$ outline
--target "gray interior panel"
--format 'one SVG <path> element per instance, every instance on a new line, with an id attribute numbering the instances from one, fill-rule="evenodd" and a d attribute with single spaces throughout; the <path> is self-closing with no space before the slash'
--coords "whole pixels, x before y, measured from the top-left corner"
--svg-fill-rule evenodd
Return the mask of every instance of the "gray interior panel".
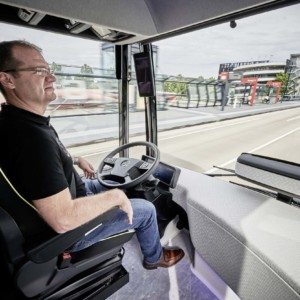
<path id="1" fill-rule="evenodd" d="M 55 1 L 23 0 L 11 0 L 9 1 L 1 1 L 1 3 L 33 10 L 46 13 L 50 15 L 67 18 L 92 24 L 99 24 L 111 29 L 115 29 L 131 33 L 137 33 L 148 36 L 155 34 L 157 32 L 151 16 L 147 7 L 143 1 L 137 0 L 124 1 L 122 0 L 91 0 L 87 1 L 75 0 L 63 0 L 57 1 L 57 5 L 55 5 Z"/>
<path id="2" fill-rule="evenodd" d="M 300 209 L 253 191 L 204 175 L 186 169 L 182 169 L 177 188 L 173 192 L 175 201 L 187 210 L 188 215 L 191 237 L 196 250 L 202 257 L 242 299 L 299 299 L 300 283 Z"/>
<path id="3" fill-rule="evenodd" d="M 57 0 L 51 1 L 29 0 L 1 0 L 0 3 L 14 7 L 22 8 L 51 16 L 74 20 L 89 25 L 95 25 L 103 27 L 107 29 L 118 31 L 130 35 L 126 41 L 121 39 L 113 41 L 118 44 L 128 44 L 142 41 L 157 40 L 163 38 L 167 35 L 173 33 L 182 33 L 229 21 L 233 19 L 238 19 L 256 13 L 263 12 L 283 6 L 294 4 L 298 0 L 225 0 L 221 1 L 215 0 L 208 1 L 204 0 L 134 0 L 127 1 L 121 0 L 91 0 L 87 1 L 75 0 Z M 36 24 L 31 28 L 38 28 L 40 24 Z M 16 22 L 11 20 L 7 22 Z"/>
<path id="4" fill-rule="evenodd" d="M 153 0 L 145 0 L 148 6 L 155 24 L 159 33 L 163 33 L 174 30 L 174 28 L 183 28 L 189 25 L 197 24 L 199 21 L 203 22 L 231 13 L 235 12 L 271 1 L 250 0 L 246 1 L 233 0 L 227 1 L 212 0 L 208 1 L 195 1 L 173 0 L 169 1 Z"/>
<path id="5" fill-rule="evenodd" d="M 255 182 L 259 181 L 262 185 L 272 188 L 273 186 L 276 191 L 280 191 L 282 193 L 300 198 L 300 181 L 289 177 L 277 174 L 267 171 L 256 168 L 242 164 L 237 162 L 235 168 L 236 174 L 241 177 L 245 179 L 249 179 L 251 181 Z"/>

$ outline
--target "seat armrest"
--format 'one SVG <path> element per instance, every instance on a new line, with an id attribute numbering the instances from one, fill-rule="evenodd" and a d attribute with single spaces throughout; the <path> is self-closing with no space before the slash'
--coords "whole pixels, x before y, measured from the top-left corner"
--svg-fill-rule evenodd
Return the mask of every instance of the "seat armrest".
<path id="1" fill-rule="evenodd" d="M 46 242 L 31 249 L 27 253 L 28 258 L 32 261 L 36 263 L 43 263 L 48 261 L 52 259 L 62 253 L 76 242 L 82 238 L 87 232 L 91 231 L 97 227 L 104 222 L 109 220 L 118 212 L 118 208 L 114 208 L 100 215 L 86 223 L 72 230 L 66 232 L 62 234 L 58 234 Z"/>

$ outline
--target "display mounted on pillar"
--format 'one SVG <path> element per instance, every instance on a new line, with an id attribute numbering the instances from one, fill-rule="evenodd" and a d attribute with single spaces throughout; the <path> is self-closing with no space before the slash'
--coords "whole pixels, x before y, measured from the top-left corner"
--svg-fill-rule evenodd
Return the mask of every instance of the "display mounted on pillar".
<path id="1" fill-rule="evenodd" d="M 134 59 L 136 75 L 137 85 L 138 85 L 139 95 L 142 97 L 153 97 L 155 96 L 154 81 L 154 75 L 152 61 L 151 57 L 149 52 L 144 52 L 140 53 L 137 53 L 133 55 Z"/>

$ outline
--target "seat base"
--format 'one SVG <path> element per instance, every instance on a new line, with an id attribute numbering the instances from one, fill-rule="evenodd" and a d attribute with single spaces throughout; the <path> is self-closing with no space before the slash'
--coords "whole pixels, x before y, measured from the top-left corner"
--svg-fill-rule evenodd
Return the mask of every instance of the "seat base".
<path id="1" fill-rule="evenodd" d="M 91 279 L 92 278 L 83 278 L 79 284 L 82 284 L 76 288 L 75 284 L 78 285 L 78 282 L 69 285 L 61 289 L 55 293 L 45 298 L 41 298 L 46 300 L 61 299 L 75 300 L 76 299 L 80 300 L 89 299 L 106 299 L 123 286 L 129 282 L 129 274 L 124 267 L 121 265 L 104 274 Z"/>

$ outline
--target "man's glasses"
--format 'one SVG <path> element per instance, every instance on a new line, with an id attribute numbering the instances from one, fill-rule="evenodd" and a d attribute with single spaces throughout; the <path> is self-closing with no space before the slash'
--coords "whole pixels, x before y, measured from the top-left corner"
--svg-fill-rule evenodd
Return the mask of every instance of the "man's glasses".
<path id="1" fill-rule="evenodd" d="M 34 74 L 45 77 L 53 74 L 53 70 L 49 68 L 43 67 L 28 67 L 30 68 L 25 68 L 13 69 L 2 71 L 3 72 L 15 72 L 26 71 L 30 71 L 34 72 Z"/>

